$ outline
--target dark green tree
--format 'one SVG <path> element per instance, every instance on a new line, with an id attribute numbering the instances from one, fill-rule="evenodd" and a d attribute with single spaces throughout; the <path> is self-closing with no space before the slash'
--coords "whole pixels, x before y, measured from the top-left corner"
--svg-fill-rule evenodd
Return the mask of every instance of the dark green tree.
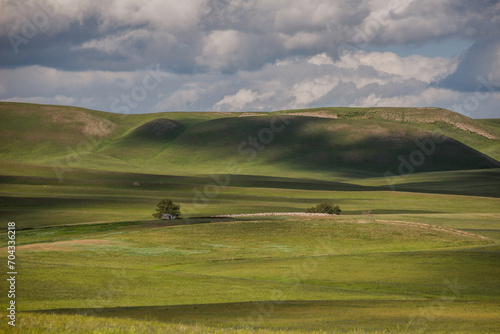
<path id="1" fill-rule="evenodd" d="M 330 204 L 326 202 L 323 202 L 313 207 L 306 209 L 307 214 L 308 213 L 323 213 L 340 215 L 341 214 L 341 210 L 339 206 L 337 205 Z"/>
<path id="2" fill-rule="evenodd" d="M 170 214 L 174 215 L 178 218 L 181 218 L 180 205 L 174 203 L 171 199 L 167 198 L 166 198 L 164 199 L 163 199 L 158 203 L 156 211 L 153 215 L 153 217 L 160 219 L 161 219 L 164 214 Z"/>

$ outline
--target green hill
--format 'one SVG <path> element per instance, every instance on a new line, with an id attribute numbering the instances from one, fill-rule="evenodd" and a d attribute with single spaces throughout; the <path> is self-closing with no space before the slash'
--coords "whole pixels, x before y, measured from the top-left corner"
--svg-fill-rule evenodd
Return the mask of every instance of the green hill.
<path id="1" fill-rule="evenodd" d="M 71 167 L 84 167 L 118 171 L 136 171 L 161 174 L 190 174 L 225 173 L 229 162 L 238 166 L 234 174 L 268 175 L 281 176 L 285 169 L 294 175 L 309 176 L 321 175 L 327 178 L 338 175 L 382 176 L 387 173 L 396 175 L 417 172 L 495 168 L 499 167 L 500 126 L 494 121 L 476 121 L 447 110 L 432 108 L 336 108 L 283 111 L 269 113 L 187 112 L 131 115 L 121 115 L 72 107 L 11 103 L 0 103 L 0 130 L 2 142 L 0 146 L 0 159 L 49 165 L 55 164 Z"/>

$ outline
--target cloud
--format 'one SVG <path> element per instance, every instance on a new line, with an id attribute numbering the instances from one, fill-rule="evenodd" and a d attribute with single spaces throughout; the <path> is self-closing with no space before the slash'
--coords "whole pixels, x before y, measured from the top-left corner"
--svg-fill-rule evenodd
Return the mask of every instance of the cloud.
<path id="1" fill-rule="evenodd" d="M 233 30 L 226 30 L 222 31 L 214 31 L 204 38 L 202 52 L 203 53 L 196 57 L 196 62 L 200 65 L 211 69 L 223 71 L 229 70 L 238 65 L 238 61 L 240 62 L 244 61 L 246 52 L 250 51 L 246 45 L 242 41 L 243 38 L 240 32 Z"/>
<path id="2" fill-rule="evenodd" d="M 307 63 L 315 65 L 331 65 L 334 63 L 332 59 L 325 53 L 322 53 L 309 58 L 308 60 L 307 58 Z"/>
<path id="3" fill-rule="evenodd" d="M 338 60 L 334 60 L 325 54 L 319 54 L 305 59 L 300 57 L 290 59 L 285 63 L 270 64 L 260 70 L 250 71 L 240 71 L 230 74 L 173 74 L 160 71 L 162 82 L 156 87 L 147 93 L 147 98 L 130 111 L 135 112 L 181 110 L 267 110 L 321 106 L 350 105 L 365 105 L 369 102 L 390 103 L 412 101 L 426 90 L 432 82 L 451 73 L 456 60 L 441 58 L 429 58 L 418 56 L 400 57 L 392 53 L 366 52 L 360 51 L 355 53 L 345 54 Z M 131 72 L 88 71 L 82 72 L 63 71 L 39 66 L 30 66 L 18 69 L 0 70 L 0 77 L 9 79 L 9 84 L 0 96 L 6 98 L 14 96 L 23 99 L 35 96 L 43 100 L 52 99 L 57 95 L 74 97 L 70 104 L 92 101 L 99 109 L 111 111 L 111 104 L 115 100 L 131 94 L 135 87 L 141 87 L 145 78 L 149 75 L 147 69 Z M 422 102 L 432 102 L 429 97 Z"/>
<path id="4" fill-rule="evenodd" d="M 343 55 L 340 60 L 334 61 L 323 53 L 304 60 L 297 58 L 292 61 L 270 65 L 259 71 L 247 72 L 242 72 L 237 75 L 247 84 L 245 88 L 232 94 L 224 95 L 213 107 L 218 110 L 269 110 L 274 105 L 279 105 L 281 109 L 321 106 L 350 105 L 363 105 L 370 101 L 385 101 L 389 103 L 405 101 L 405 105 L 411 104 L 420 94 L 424 94 L 428 86 L 429 82 L 447 75 L 453 68 L 454 61 L 446 58 L 400 57 L 391 53 L 368 53 L 360 51 L 356 53 Z M 236 80 L 227 82 L 227 88 L 231 88 Z M 431 102 L 430 96 L 422 102 Z M 268 81 L 269 77 L 274 80 Z M 396 99 L 401 96 L 400 100 Z"/>
<path id="5" fill-rule="evenodd" d="M 154 105 L 153 108 L 155 111 L 176 110 L 184 111 L 189 110 L 193 110 L 195 103 L 199 101 L 200 97 L 207 93 L 207 89 L 204 88 L 197 84 L 189 84 L 185 86 L 185 87 L 174 92 Z"/>
<path id="6" fill-rule="evenodd" d="M 390 97 L 386 97 L 372 93 L 367 96 L 359 98 L 353 106 L 364 107 L 383 107 L 390 106 L 413 107 L 418 107 L 435 106 L 439 101 L 448 100 L 455 100 L 460 95 L 457 93 L 446 89 L 426 88 L 425 89 L 394 96 Z"/>
<path id="7" fill-rule="evenodd" d="M 36 103 L 47 104 L 64 105 L 74 105 L 77 101 L 77 99 L 73 97 L 69 97 L 61 95 L 57 95 L 53 97 L 14 97 L 0 100 L 4 102 L 13 102 Z"/>
<path id="8" fill-rule="evenodd" d="M 350 62 L 355 61 L 357 66 L 369 66 L 384 74 L 397 76 L 404 80 L 413 78 L 417 80 L 429 83 L 451 72 L 456 65 L 454 61 L 450 62 L 450 59 L 436 57 L 430 58 L 415 55 L 407 57 L 402 57 L 390 52 L 373 52 L 369 53 L 363 52 L 359 52 L 351 56 Z"/>
<path id="9" fill-rule="evenodd" d="M 477 77 L 481 76 L 491 83 L 500 82 L 499 63 L 500 41 L 494 34 L 500 30 L 500 3 L 492 0 L 467 1 L 463 0 L 423 1 L 409 0 L 310 0 L 203 0 L 169 1 L 155 0 L 140 3 L 133 0 L 88 1 L 64 0 L 32 0 L 20 2 L 0 0 L 0 99 L 62 103 L 112 111 L 113 102 L 141 89 L 148 66 L 159 64 L 163 79 L 155 89 L 147 91 L 147 97 L 128 109 L 132 112 L 183 110 L 269 110 L 323 106 L 416 105 L 431 105 L 451 108 L 460 105 L 478 86 Z M 404 57 L 392 52 L 373 52 L 389 45 L 409 47 L 445 41 L 451 38 L 477 41 L 468 52 L 453 59 L 420 55 Z M 463 112 L 478 116 L 490 114 L 498 97 L 485 84 L 481 91 L 491 93 L 488 100 L 481 101 L 481 107 L 472 111 L 462 108 Z"/>
<path id="10" fill-rule="evenodd" d="M 148 92 L 145 99 L 137 102 L 130 112 L 145 112 L 199 110 L 241 111 L 250 110 L 268 110 L 331 106 L 434 106 L 452 109 L 470 116 L 483 117 L 494 117 L 500 97 L 495 93 L 472 104 L 475 94 L 457 91 L 444 87 L 435 87 L 436 81 L 452 73 L 456 65 L 456 59 L 430 58 L 418 56 L 400 57 L 392 53 L 360 52 L 345 54 L 339 59 L 335 60 L 322 53 L 308 58 L 298 57 L 268 65 L 261 69 L 252 71 L 240 71 L 230 74 L 209 73 L 189 74 L 174 74 L 160 71 L 161 83 Z M 131 95 L 135 87 L 142 87 L 144 80 L 149 75 L 147 69 L 131 72 L 88 71 L 84 72 L 63 71 L 39 66 L 30 66 L 18 69 L 0 70 L 0 78 L 9 82 L 0 93 L 1 100 L 75 105 L 107 111 L 113 111 L 113 101 Z"/>
<path id="11" fill-rule="evenodd" d="M 340 78 L 326 75 L 322 77 L 316 78 L 312 80 L 303 81 L 295 84 L 291 90 L 291 94 L 294 98 L 293 102 L 286 106 L 286 108 L 294 109 L 306 107 L 313 103 L 317 102 L 320 98 L 329 92 L 340 82 Z"/>
<path id="12" fill-rule="evenodd" d="M 482 91 L 500 91 L 500 37 L 495 37 L 478 41 L 462 56 L 459 64 L 454 72 L 440 82 L 441 86 L 460 91 L 473 92 L 477 90 Z"/>
<path id="13" fill-rule="evenodd" d="M 215 104 L 214 107 L 217 110 L 227 110 L 227 109 L 235 111 L 239 111 L 243 110 L 258 98 L 258 93 L 248 89 L 240 89 L 236 94 L 232 95 L 227 95 L 220 101 Z"/>
<path id="14" fill-rule="evenodd" d="M 73 0 L 42 0 L 22 2 L 0 0 L 3 10 L 0 14 L 0 53 L 3 65 L 9 67 L 36 65 L 72 70 L 105 70 L 118 71 L 133 70 L 146 64 L 159 62 L 163 68 L 176 73 L 190 73 L 208 71 L 254 70 L 291 56 L 313 56 L 322 52 L 336 57 L 343 42 L 363 48 L 367 42 L 376 45 L 401 44 L 417 44 L 454 37 L 473 38 L 487 38 L 500 29 L 500 5 L 495 1 L 482 0 L 474 3 L 465 0 L 429 1 L 394 0 L 389 2 L 375 0 L 339 1 L 315 0 L 311 1 L 287 0 L 272 1 L 256 0 L 227 1 L 223 0 L 150 1 L 139 3 L 131 0 L 123 1 L 116 0 L 84 2 Z M 20 37 L 12 43 L 12 35 Z"/>
<path id="15" fill-rule="evenodd" d="M 395 0 L 393 1 L 368 1 L 370 8 L 370 13 L 363 21 L 358 30 L 357 38 L 364 42 L 369 42 L 377 45 L 402 44 L 410 44 L 419 45 L 433 40 L 438 41 L 452 37 L 458 37 L 470 39 L 480 39 L 492 36 L 500 27 L 500 4 L 494 0 L 481 0 L 473 2 L 465 0 L 446 0 L 437 2 L 433 0 Z"/>

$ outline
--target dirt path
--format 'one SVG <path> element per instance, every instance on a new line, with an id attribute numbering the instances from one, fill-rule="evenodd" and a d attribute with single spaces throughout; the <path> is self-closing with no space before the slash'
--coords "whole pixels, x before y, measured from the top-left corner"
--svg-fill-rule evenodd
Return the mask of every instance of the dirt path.
<path id="1" fill-rule="evenodd" d="M 278 213 L 280 212 L 276 212 L 272 213 L 264 213 L 242 214 L 238 214 L 220 215 L 212 216 L 215 218 L 229 218 L 244 217 L 265 216 L 332 216 L 332 215 L 324 213 L 315 213 L 293 212 L 286 212 Z"/>

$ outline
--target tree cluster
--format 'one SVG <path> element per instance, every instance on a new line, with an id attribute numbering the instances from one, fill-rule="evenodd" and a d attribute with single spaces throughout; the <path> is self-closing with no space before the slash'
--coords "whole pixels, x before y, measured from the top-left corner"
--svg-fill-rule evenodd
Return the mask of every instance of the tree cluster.
<path id="1" fill-rule="evenodd" d="M 323 202 L 313 207 L 306 209 L 307 214 L 308 213 L 323 213 L 340 215 L 341 214 L 341 210 L 339 206 L 337 205 L 330 204 L 326 202 Z"/>
<path id="2" fill-rule="evenodd" d="M 181 216 L 180 209 L 180 205 L 174 203 L 171 199 L 167 198 L 163 199 L 158 203 L 156 211 L 153 215 L 153 217 L 160 219 L 161 219 L 164 214 L 170 214 L 174 215 L 178 218 L 182 217 Z"/>

